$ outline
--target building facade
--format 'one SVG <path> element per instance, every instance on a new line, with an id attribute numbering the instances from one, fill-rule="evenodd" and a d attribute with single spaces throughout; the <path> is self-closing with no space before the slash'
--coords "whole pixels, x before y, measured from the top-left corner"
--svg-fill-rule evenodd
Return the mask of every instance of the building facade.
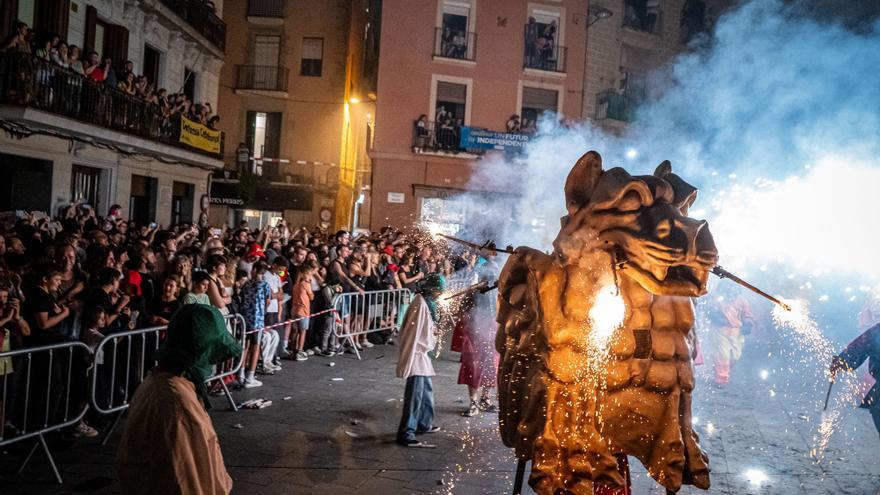
<path id="1" fill-rule="evenodd" d="M 591 24 L 588 34 L 586 76 L 584 82 L 585 94 L 583 115 L 609 130 L 620 129 L 633 119 L 637 107 L 651 98 L 650 73 L 684 50 L 702 34 L 708 31 L 712 21 L 730 1 L 718 0 L 594 0 L 590 2 Z"/>
<path id="2" fill-rule="evenodd" d="M 255 227 L 280 217 L 295 225 L 333 225 L 344 122 L 346 59 L 351 3 L 343 0 L 310 1 L 302 0 L 243 0 L 227 3 L 224 14 L 229 24 L 228 36 L 238 42 L 228 47 L 221 78 L 220 103 L 224 116 L 221 122 L 230 149 L 241 149 L 226 156 L 225 169 L 212 180 L 211 222 L 236 224 L 243 220 Z"/>
<path id="3" fill-rule="evenodd" d="M 107 85 L 93 84 L 74 72 L 26 54 L 10 52 L 0 53 L 0 126 L 0 172 L 9 179 L 0 188 L 0 210 L 20 209 L 52 211 L 73 201 L 85 202 L 104 215 L 111 204 L 121 204 L 124 215 L 143 223 L 174 224 L 198 220 L 210 173 L 222 167 L 223 142 L 221 133 L 202 132 L 202 127 L 173 117 L 169 118 L 141 99 L 124 94 Z M 195 102 L 209 102 L 216 108 L 219 78 L 225 51 L 225 25 L 222 20 L 222 1 L 214 0 L 213 7 L 195 0 L 6 0 L 0 21 L 5 35 L 10 33 L 17 19 L 30 25 L 39 40 L 54 33 L 71 45 L 112 57 L 118 70 L 126 59 L 134 63 L 134 74 L 144 74 L 156 88 L 166 88 L 169 93 L 186 92 Z"/>
<path id="4" fill-rule="evenodd" d="M 361 225 L 376 229 L 388 224 L 402 226 L 427 220 L 444 225 L 446 230 L 454 232 L 472 214 L 465 203 L 453 200 L 455 195 L 476 187 L 470 183 L 472 169 L 478 168 L 485 153 L 509 152 L 528 140 L 545 113 L 563 120 L 584 118 L 584 70 L 588 15 L 586 2 L 573 0 L 496 1 L 482 0 L 424 0 L 416 10 L 407 0 L 384 0 L 382 6 L 374 122 L 375 131 L 369 153 L 372 170 L 370 182 L 359 187 L 365 198 Z M 490 197 L 502 191 L 482 191 Z"/>

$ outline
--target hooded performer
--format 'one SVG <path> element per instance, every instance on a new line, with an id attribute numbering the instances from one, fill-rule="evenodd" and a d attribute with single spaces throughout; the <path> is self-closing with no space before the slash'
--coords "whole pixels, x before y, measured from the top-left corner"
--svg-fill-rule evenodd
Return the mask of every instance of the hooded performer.
<path id="1" fill-rule="evenodd" d="M 434 403 L 431 377 L 435 374 L 431 360 L 428 354 L 436 345 L 435 329 L 436 311 L 432 311 L 432 304 L 436 304 L 436 299 L 444 284 L 442 276 L 427 277 L 421 293 L 415 296 L 406 313 L 400 332 L 399 360 L 396 371 L 397 377 L 406 379 L 406 384 L 402 415 L 397 434 L 397 443 L 405 446 L 420 447 L 426 445 L 415 438 L 417 434 L 437 432 L 441 429 L 433 424 L 434 414 Z"/>
<path id="2" fill-rule="evenodd" d="M 217 436 L 202 401 L 206 392 L 205 380 L 211 375 L 213 365 L 241 355 L 242 349 L 227 331 L 223 317 L 216 308 L 204 305 L 186 305 L 174 314 L 168 326 L 168 338 L 155 354 L 158 364 L 138 388 L 131 401 L 127 423 L 118 452 L 117 467 L 123 494 L 228 494 L 232 487 L 232 481 L 225 468 Z"/>

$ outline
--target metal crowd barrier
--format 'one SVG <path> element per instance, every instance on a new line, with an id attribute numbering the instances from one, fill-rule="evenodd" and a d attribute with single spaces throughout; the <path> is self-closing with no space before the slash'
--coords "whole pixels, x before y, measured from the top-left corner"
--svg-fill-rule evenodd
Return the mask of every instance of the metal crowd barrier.
<path id="1" fill-rule="evenodd" d="M 90 379 L 90 406 L 99 414 L 118 414 L 102 440 L 102 445 L 106 443 L 125 410 L 129 407 L 131 398 L 137 385 L 141 383 L 149 370 L 156 364 L 153 354 L 158 348 L 163 339 L 162 334 L 168 330 L 164 325 L 106 335 L 97 345 L 94 352 L 94 365 Z M 218 380 L 233 410 L 237 410 L 236 404 L 224 382 L 225 377 L 235 375 L 243 365 L 245 352 L 240 357 L 218 366 L 208 382 Z M 229 315 L 225 317 L 227 329 L 244 349 L 245 331 L 245 321 L 241 315 Z"/>
<path id="2" fill-rule="evenodd" d="M 334 297 L 332 306 L 336 313 L 333 325 L 333 335 L 338 339 L 347 340 L 354 350 L 358 358 L 362 358 L 355 344 L 354 337 L 360 335 L 376 332 L 398 329 L 398 316 L 410 302 L 412 298 L 409 289 L 389 289 L 391 290 L 370 291 L 363 294 L 356 292 L 338 294 Z"/>
<path id="3" fill-rule="evenodd" d="M 0 407 L 0 447 L 36 437 L 37 441 L 31 449 L 18 470 L 20 474 L 30 461 L 37 449 L 41 447 L 51 467 L 56 480 L 61 485 L 62 479 L 44 435 L 80 423 L 88 409 L 86 393 L 88 366 L 91 362 L 91 352 L 88 346 L 80 342 L 67 342 L 4 352 L 0 352 L 0 369 L 3 386 Z M 16 427 L 21 433 L 8 437 L 4 436 L 7 423 Z"/>

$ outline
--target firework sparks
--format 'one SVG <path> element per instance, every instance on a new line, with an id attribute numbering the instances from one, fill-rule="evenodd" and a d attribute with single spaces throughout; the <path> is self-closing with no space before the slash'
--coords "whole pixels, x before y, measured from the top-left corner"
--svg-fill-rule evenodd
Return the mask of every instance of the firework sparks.
<path id="1" fill-rule="evenodd" d="M 591 344 L 598 349 L 606 348 L 611 337 L 616 329 L 620 328 L 624 321 L 626 310 L 624 301 L 614 285 L 606 285 L 597 292 L 593 305 L 589 312 L 589 316 L 592 328 L 590 335 Z"/>

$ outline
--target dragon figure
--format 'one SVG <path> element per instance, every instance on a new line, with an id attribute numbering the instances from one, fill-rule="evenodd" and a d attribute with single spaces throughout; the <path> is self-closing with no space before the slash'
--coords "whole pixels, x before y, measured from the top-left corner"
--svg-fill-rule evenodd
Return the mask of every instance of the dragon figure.
<path id="1" fill-rule="evenodd" d="M 717 262 L 717 251 L 706 222 L 687 217 L 698 191 L 672 172 L 668 160 L 659 165 L 653 176 L 632 176 L 621 168 L 603 169 L 600 155 L 592 150 L 577 160 L 564 185 L 567 210 L 551 256 L 527 247 L 517 248 L 502 270 L 499 281 L 496 347 L 500 354 L 499 379 L 500 432 L 505 445 L 514 448 L 518 459 L 533 461 L 529 482 L 538 494 L 592 494 L 596 484 L 620 489 L 627 483 L 618 468 L 617 455 L 632 455 L 645 465 L 651 477 L 674 493 L 685 483 L 707 490 L 710 484 L 708 460 L 691 425 L 691 403 L 694 386 L 693 353 L 694 298 L 705 294 L 708 275 Z M 602 288 L 612 287 L 623 301 L 622 322 L 615 327 L 601 352 L 596 352 L 591 310 Z"/>

